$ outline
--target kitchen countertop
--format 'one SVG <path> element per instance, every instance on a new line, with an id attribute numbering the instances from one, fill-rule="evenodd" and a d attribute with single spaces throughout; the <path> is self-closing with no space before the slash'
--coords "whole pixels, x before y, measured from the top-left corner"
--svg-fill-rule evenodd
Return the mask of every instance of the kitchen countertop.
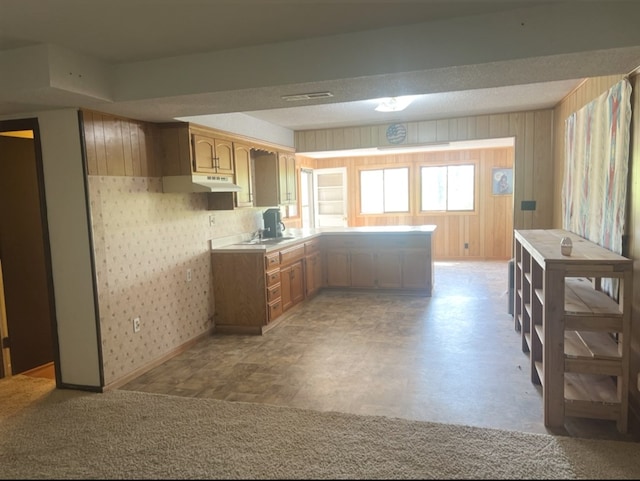
<path id="1" fill-rule="evenodd" d="M 314 228 L 301 229 L 287 228 L 284 232 L 284 237 L 293 237 L 274 244 L 243 244 L 242 242 L 250 239 L 250 234 L 243 234 L 220 239 L 215 239 L 211 240 L 211 252 L 268 252 L 281 249 L 285 247 L 323 235 L 362 234 L 394 234 L 398 233 L 411 234 L 429 234 L 436 230 L 436 225 L 421 225 L 417 226 L 397 225 L 391 226 L 336 227 Z"/>

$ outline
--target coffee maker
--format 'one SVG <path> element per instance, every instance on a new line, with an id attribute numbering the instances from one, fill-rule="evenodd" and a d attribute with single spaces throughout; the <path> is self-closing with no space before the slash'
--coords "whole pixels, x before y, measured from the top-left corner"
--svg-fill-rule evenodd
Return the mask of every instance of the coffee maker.
<path id="1" fill-rule="evenodd" d="M 279 208 L 270 208 L 263 212 L 264 232 L 263 237 L 269 238 L 282 237 L 285 227 L 281 219 L 281 212 Z"/>

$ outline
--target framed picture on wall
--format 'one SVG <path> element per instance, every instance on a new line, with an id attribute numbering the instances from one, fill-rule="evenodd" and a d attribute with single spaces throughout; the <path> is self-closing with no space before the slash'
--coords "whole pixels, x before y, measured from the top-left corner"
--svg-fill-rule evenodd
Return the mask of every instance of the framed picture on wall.
<path id="1" fill-rule="evenodd" d="M 492 195 L 511 195 L 513 192 L 513 168 L 492 168 Z"/>

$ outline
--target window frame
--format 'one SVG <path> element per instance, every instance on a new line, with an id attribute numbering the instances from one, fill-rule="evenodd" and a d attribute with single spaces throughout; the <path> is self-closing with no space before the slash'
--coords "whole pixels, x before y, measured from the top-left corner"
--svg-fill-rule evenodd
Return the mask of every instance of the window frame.
<path id="1" fill-rule="evenodd" d="M 463 161 L 448 162 L 426 163 L 422 162 L 417 164 L 417 182 L 418 186 L 417 199 L 417 207 L 419 215 L 478 215 L 478 198 L 479 194 L 478 190 L 480 173 L 479 172 L 479 162 L 474 160 L 461 160 Z M 457 166 L 473 166 L 474 170 L 473 179 L 474 192 L 473 193 L 473 208 L 469 210 L 450 210 L 447 208 L 443 210 L 423 210 L 422 199 L 423 175 L 423 167 L 443 167 L 447 168 L 447 176 L 449 167 L 455 167 Z M 448 196 L 447 201 L 448 204 Z"/>
<path id="2" fill-rule="evenodd" d="M 413 210 L 412 207 L 412 183 L 413 169 L 411 164 L 401 163 L 403 164 L 394 164 L 362 165 L 357 167 L 357 216 L 403 216 L 412 215 Z M 362 182 L 361 173 L 364 171 L 383 171 L 383 183 L 384 181 L 384 170 L 396 170 L 398 169 L 406 169 L 407 173 L 407 211 L 386 211 L 375 213 L 366 213 L 362 212 Z"/>

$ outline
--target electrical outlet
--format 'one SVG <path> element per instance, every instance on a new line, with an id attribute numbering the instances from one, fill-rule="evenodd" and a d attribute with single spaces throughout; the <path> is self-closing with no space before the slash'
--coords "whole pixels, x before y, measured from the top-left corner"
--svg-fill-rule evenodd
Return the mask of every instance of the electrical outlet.
<path id="1" fill-rule="evenodd" d="M 210 216 L 209 214 L 209 226 L 214 226 L 215 224 L 215 215 L 211 214 Z"/>
<path id="2" fill-rule="evenodd" d="M 136 333 L 140 331 L 141 327 L 141 322 L 140 317 L 137 317 L 133 319 L 133 327 L 134 333 Z"/>
<path id="3" fill-rule="evenodd" d="M 468 243 L 464 243 L 464 249 L 468 249 L 469 248 L 469 244 Z"/>
<path id="4" fill-rule="evenodd" d="M 187 282 L 191 282 L 192 278 L 192 271 L 190 268 L 186 270 L 186 278 Z"/>

